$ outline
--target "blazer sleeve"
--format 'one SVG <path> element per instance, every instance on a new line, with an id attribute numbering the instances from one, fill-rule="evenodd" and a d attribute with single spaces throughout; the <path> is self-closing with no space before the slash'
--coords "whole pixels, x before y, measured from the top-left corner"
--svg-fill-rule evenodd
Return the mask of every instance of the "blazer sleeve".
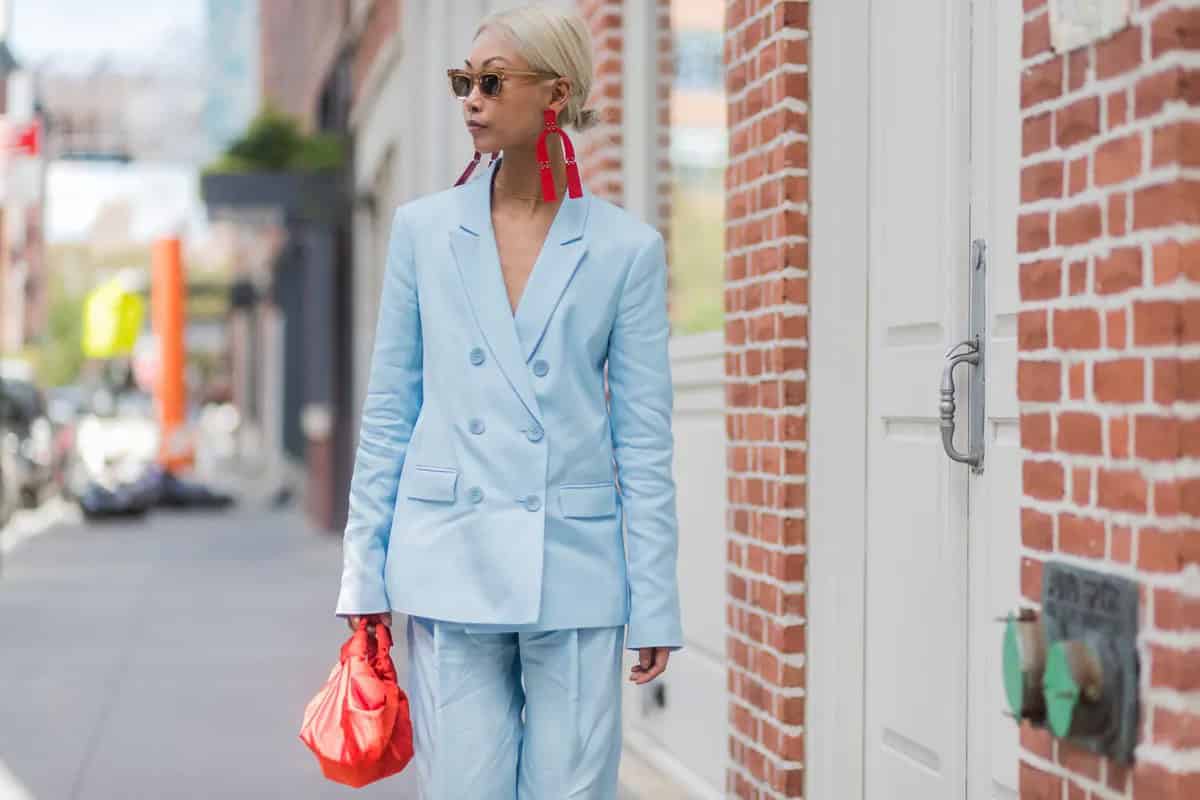
<path id="1" fill-rule="evenodd" d="M 422 340 L 412 240 L 401 208 L 394 215 L 389 241 L 384 279 L 348 502 L 348 517 L 343 539 L 343 570 L 335 614 L 344 616 L 390 611 L 383 574 L 399 481 L 407 448 L 423 399 L 422 366 Z"/>
<path id="2" fill-rule="evenodd" d="M 610 391 L 610 423 L 624 512 L 630 603 L 630 616 L 625 647 L 631 651 L 643 647 L 668 647 L 675 651 L 683 646 L 676 568 L 678 544 L 675 484 L 672 473 L 673 451 L 672 413 L 673 395 L 668 347 L 667 270 L 663 237 L 658 233 L 636 256 L 625 277 L 610 338 L 607 369 Z"/>

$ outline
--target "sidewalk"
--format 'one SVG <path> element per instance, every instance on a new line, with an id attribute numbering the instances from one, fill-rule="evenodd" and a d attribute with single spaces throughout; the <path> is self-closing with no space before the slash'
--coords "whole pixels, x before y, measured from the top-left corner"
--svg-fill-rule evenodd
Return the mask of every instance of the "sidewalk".
<path id="1" fill-rule="evenodd" d="M 312 756 L 296 736 L 305 702 L 323 682 L 347 631 L 331 614 L 340 568 L 340 541 L 308 530 L 297 512 L 262 512 L 249 503 L 245 510 L 222 513 L 152 513 L 145 521 L 71 526 L 31 539 L 8 555 L 0 585 L 0 630 L 5 634 L 0 669 L 0 800 L 23 796 L 44 800 L 113 800 L 117 798 L 412 798 L 411 775 L 401 775 L 363 791 L 341 787 L 322 778 Z M 394 654 L 403 671 L 402 650 Z"/>

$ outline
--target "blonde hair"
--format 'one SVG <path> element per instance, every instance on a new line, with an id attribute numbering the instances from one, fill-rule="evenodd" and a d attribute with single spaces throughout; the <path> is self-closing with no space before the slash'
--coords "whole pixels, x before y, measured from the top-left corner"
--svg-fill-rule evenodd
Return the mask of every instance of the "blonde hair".
<path id="1" fill-rule="evenodd" d="M 493 28 L 507 34 L 533 69 L 550 71 L 568 79 L 571 89 L 565 106 L 559 117 L 560 126 L 586 130 L 600 121 L 596 110 L 583 107 L 591 90 L 593 66 L 591 37 L 587 25 L 580 16 L 543 3 L 532 3 L 518 7 L 493 13 L 484 18 L 475 31 L 476 38 L 484 29 Z"/>

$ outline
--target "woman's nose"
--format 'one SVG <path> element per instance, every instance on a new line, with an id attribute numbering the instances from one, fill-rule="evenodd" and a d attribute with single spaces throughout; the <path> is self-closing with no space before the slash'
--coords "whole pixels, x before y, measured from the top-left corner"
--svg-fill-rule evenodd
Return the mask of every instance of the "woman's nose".
<path id="1" fill-rule="evenodd" d="M 465 103 L 472 112 L 476 112 L 481 109 L 483 97 L 479 82 L 475 82 L 473 85 L 469 94 L 465 100 Z"/>

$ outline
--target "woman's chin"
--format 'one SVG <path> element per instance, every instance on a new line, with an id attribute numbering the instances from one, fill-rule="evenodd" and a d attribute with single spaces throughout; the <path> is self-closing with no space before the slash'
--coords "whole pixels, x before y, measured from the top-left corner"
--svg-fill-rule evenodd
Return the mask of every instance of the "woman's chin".
<path id="1" fill-rule="evenodd" d="M 481 152 L 492 152 L 499 148 L 495 146 L 494 138 L 487 129 L 468 129 L 473 141 L 475 149 Z"/>

